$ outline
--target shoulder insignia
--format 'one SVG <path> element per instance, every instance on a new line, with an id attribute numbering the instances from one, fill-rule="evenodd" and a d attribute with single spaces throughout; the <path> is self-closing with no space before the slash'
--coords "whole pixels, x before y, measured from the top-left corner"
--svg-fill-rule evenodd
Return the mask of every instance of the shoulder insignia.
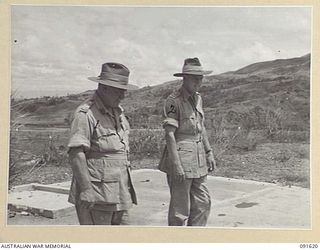
<path id="1" fill-rule="evenodd" d="M 168 97 L 168 98 L 165 103 L 165 111 L 166 115 L 169 115 L 170 113 L 175 114 L 177 111 L 177 106 L 175 98 L 171 97 Z"/>

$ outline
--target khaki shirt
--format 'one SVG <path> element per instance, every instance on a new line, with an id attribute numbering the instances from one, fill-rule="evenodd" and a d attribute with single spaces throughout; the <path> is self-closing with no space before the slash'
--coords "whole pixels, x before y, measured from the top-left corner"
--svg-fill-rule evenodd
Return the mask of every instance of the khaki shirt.
<path id="1" fill-rule="evenodd" d="M 192 96 L 182 87 L 170 95 L 165 102 L 163 114 L 164 118 L 163 123 L 164 127 L 168 125 L 176 127 L 175 136 L 177 148 L 181 164 L 184 170 L 186 178 L 198 178 L 207 175 L 208 171 L 202 139 L 202 129 L 204 126 L 204 114 L 202 106 L 202 100 L 200 94 L 196 93 Z M 165 147 L 159 166 L 160 170 L 169 174 L 172 168 L 169 161 L 167 149 Z"/>
<path id="2" fill-rule="evenodd" d="M 71 127 L 71 134 L 68 145 L 69 148 L 76 147 L 83 147 L 86 156 L 89 176 L 91 180 L 92 186 L 96 193 L 96 203 L 104 206 L 104 210 L 127 210 L 132 204 L 132 202 L 136 203 L 136 199 L 134 189 L 131 182 L 130 174 L 128 168 L 130 164 L 127 157 L 129 150 L 129 131 L 130 127 L 121 107 L 113 108 L 106 108 L 103 104 L 99 96 L 95 93 L 92 98 L 88 100 L 77 108 L 75 112 Z M 70 203 L 75 203 L 79 194 L 75 177 L 73 178 L 69 198 Z"/>
<path id="3" fill-rule="evenodd" d="M 97 94 L 95 93 L 92 99 L 90 99 L 78 107 L 74 114 L 74 118 L 72 122 L 71 135 L 68 145 L 69 148 L 82 146 L 87 154 L 102 153 L 111 157 L 115 154 L 119 154 L 119 157 L 126 157 L 129 152 L 129 143 L 128 139 L 130 126 L 123 112 L 123 110 L 120 106 L 116 108 L 106 108 Z"/>

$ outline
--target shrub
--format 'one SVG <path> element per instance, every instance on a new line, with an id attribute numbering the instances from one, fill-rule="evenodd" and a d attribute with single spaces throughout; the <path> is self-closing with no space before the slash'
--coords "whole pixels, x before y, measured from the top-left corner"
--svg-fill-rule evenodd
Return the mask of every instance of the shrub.
<path id="1" fill-rule="evenodd" d="M 288 161 L 291 157 L 291 153 L 287 150 L 281 149 L 277 155 L 276 153 L 276 156 L 274 158 L 275 161 L 283 163 L 284 162 Z"/>
<path id="2" fill-rule="evenodd" d="M 162 129 L 133 129 L 130 133 L 129 139 L 130 151 L 130 158 L 135 159 L 140 159 L 146 157 L 157 157 L 159 158 L 162 151 L 165 143 L 164 140 L 164 133 Z"/>
<path id="3" fill-rule="evenodd" d="M 52 106 L 66 102 L 64 101 L 66 100 L 60 97 L 50 97 L 46 103 L 47 106 Z"/>

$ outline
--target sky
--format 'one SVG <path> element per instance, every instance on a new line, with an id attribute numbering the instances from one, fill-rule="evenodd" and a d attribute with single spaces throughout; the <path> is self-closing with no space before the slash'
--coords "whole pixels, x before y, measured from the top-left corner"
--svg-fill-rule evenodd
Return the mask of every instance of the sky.
<path id="1" fill-rule="evenodd" d="M 181 71 L 184 59 L 190 57 L 198 57 L 204 69 L 211 70 L 216 74 L 232 71 L 256 62 L 299 57 L 311 52 L 311 7 L 219 7 L 199 6 L 195 7 L 179 6 L 163 7 L 133 6 L 32 6 L 14 5 L 11 10 L 11 89 L 17 97 L 61 96 L 78 93 L 97 87 L 97 83 L 88 80 L 87 77 L 100 75 L 101 65 L 106 62 L 118 62 L 130 68 L 129 82 L 141 87 L 155 85 L 176 79 L 173 74 Z"/>

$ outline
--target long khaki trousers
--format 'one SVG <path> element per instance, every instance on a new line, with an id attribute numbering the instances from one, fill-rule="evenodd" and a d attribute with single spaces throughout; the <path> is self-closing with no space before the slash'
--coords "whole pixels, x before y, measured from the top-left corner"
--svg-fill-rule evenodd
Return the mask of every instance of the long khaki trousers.
<path id="1" fill-rule="evenodd" d="M 174 180 L 167 174 L 167 178 L 170 190 L 171 197 L 170 201 L 168 217 L 168 226 L 182 226 L 186 225 L 191 226 L 205 226 L 209 217 L 210 213 L 211 205 L 211 200 L 209 192 L 206 183 L 207 176 L 199 178 L 191 178 L 186 179 L 182 182 L 178 182 Z"/>

